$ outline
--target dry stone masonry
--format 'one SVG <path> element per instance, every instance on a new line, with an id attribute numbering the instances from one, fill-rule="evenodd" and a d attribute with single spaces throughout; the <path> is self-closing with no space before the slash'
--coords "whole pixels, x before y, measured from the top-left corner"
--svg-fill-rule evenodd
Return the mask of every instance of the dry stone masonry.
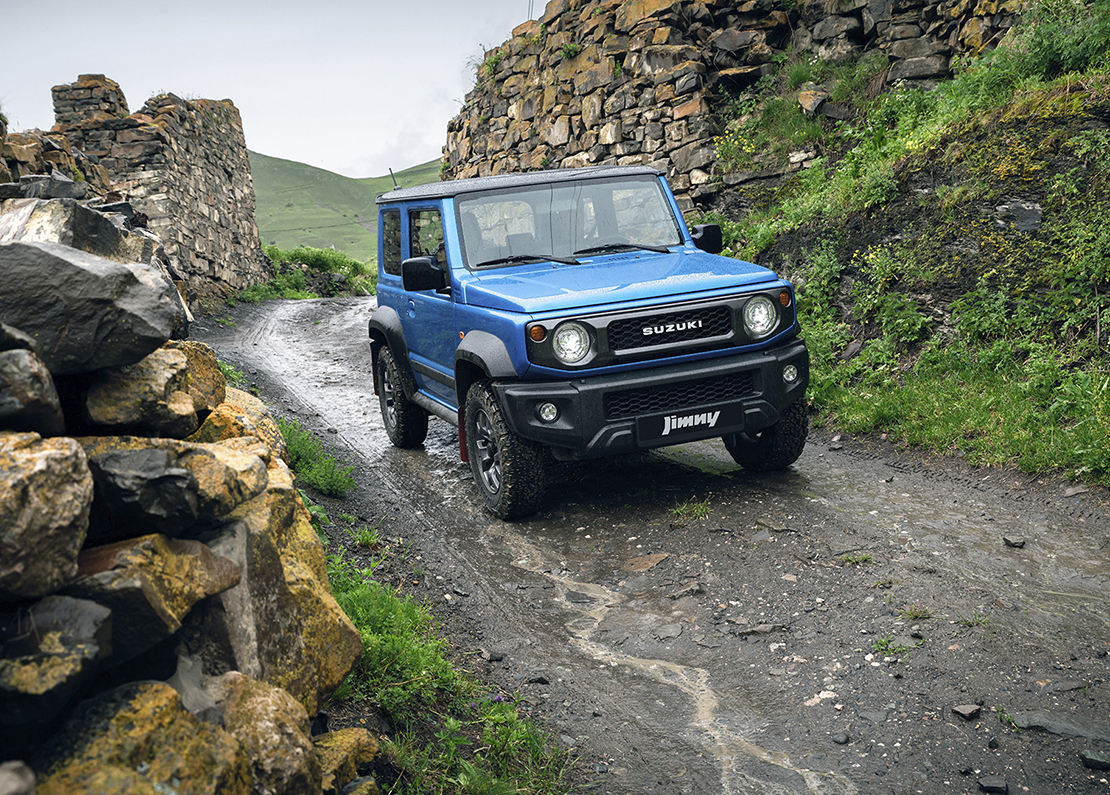
<path id="1" fill-rule="evenodd" d="M 724 185 L 715 172 L 713 141 L 722 131 L 713 111 L 719 103 L 741 95 L 763 77 L 774 73 L 773 62 L 791 52 L 800 57 L 843 59 L 876 49 L 889 60 L 888 81 L 928 82 L 948 75 L 955 54 L 993 46 L 1008 28 L 1021 0 L 848 0 L 832 3 L 787 4 L 772 0 L 551 0 L 540 19 L 517 26 L 510 41 L 487 53 L 462 112 L 449 123 L 442 177 L 457 178 L 549 168 L 609 164 L 647 164 L 663 170 L 685 206 L 713 197 Z"/>

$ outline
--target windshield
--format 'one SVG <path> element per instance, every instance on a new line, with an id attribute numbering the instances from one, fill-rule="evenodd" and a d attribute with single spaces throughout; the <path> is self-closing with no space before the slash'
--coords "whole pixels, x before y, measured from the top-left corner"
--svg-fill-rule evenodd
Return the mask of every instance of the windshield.
<path id="1" fill-rule="evenodd" d="M 680 228 L 658 179 L 639 177 L 589 180 L 523 187 L 518 189 L 465 195 L 457 199 L 459 230 L 467 267 L 478 268 L 532 260 L 573 262 L 575 257 L 612 251 L 637 249 L 660 250 L 683 244 Z"/>

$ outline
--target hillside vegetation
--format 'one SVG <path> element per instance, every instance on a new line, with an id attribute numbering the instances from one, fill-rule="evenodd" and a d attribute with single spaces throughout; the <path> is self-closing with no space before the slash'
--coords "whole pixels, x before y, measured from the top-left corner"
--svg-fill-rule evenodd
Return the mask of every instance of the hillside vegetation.
<path id="1" fill-rule="evenodd" d="M 345 177 L 313 166 L 251 152 L 250 157 L 252 179 L 256 196 L 256 219 L 263 243 L 284 249 L 333 247 L 363 262 L 375 262 L 377 247 L 375 198 L 394 187 L 391 176 L 357 179 Z M 438 180 L 440 164 L 437 160 L 396 173 L 398 185 L 405 188 Z"/>
<path id="2" fill-rule="evenodd" d="M 1110 368 L 1107 364 L 1110 294 L 1110 1 L 1049 0 L 1035 5 L 998 50 L 958 65 L 955 78 L 930 88 L 884 84 L 884 61 L 871 56 L 846 64 L 787 60 L 750 94 L 719 109 L 728 122 L 716 145 L 719 163 L 726 171 L 755 171 L 785 161 L 790 152 L 808 148 L 820 155 L 810 167 L 774 185 L 752 180 L 729 192 L 709 216 L 723 223 L 731 253 L 775 268 L 798 284 L 800 316 L 814 362 L 810 395 L 817 422 L 850 432 L 883 431 L 897 442 L 964 456 L 976 464 L 1014 465 L 1032 472 L 1057 472 L 1093 483 L 1110 484 Z M 798 103 L 799 91 L 817 85 L 855 113 L 849 121 L 805 117 Z"/>

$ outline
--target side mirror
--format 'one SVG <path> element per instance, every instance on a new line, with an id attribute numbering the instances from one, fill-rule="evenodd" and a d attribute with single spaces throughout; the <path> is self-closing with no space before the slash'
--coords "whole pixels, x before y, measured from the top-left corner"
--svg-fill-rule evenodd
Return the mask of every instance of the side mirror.
<path id="1" fill-rule="evenodd" d="M 404 260 L 401 267 L 403 288 L 407 291 L 416 291 L 439 290 L 446 288 L 446 275 L 444 271 L 432 257 L 422 256 Z"/>
<path id="2" fill-rule="evenodd" d="M 703 224 L 694 226 L 690 233 L 695 246 L 702 250 L 712 254 L 719 254 L 723 249 L 723 241 L 721 227 L 717 224 Z"/>

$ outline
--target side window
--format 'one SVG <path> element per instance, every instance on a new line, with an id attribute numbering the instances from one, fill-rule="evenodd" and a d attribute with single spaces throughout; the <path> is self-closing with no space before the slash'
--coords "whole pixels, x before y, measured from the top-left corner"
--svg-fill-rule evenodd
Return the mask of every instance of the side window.
<path id="1" fill-rule="evenodd" d="M 427 256 L 433 257 L 441 267 L 446 265 L 446 258 L 443 229 L 439 210 L 434 209 L 411 210 L 409 215 L 410 235 L 410 257 Z"/>
<path id="2" fill-rule="evenodd" d="M 383 212 L 382 230 L 383 234 L 382 249 L 383 255 L 382 268 L 385 273 L 393 275 L 400 276 L 402 256 L 401 251 L 402 234 L 401 229 L 401 215 L 399 210 L 388 210 Z"/>

